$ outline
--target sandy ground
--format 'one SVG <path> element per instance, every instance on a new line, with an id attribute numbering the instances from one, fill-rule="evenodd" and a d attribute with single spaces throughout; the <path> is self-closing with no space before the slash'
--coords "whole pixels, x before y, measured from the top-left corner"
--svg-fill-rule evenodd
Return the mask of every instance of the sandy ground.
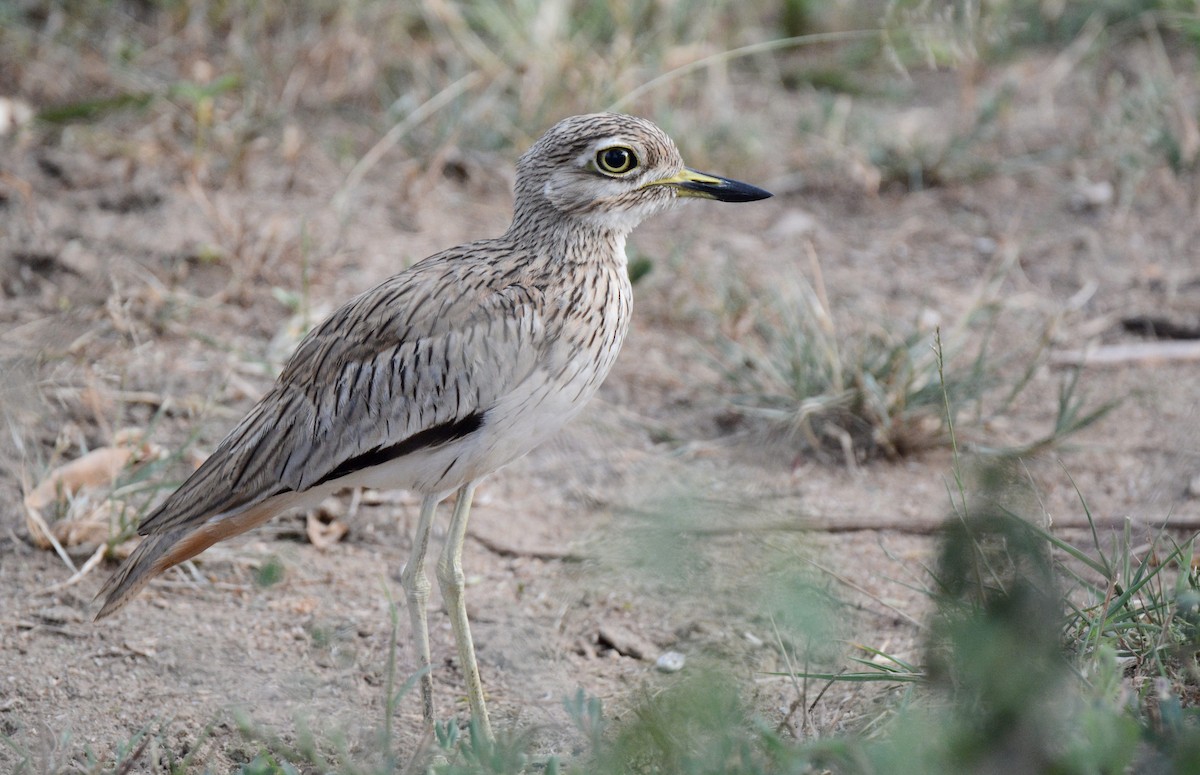
<path id="1" fill-rule="evenodd" d="M 1193 326 L 1200 317 L 1200 234 L 1191 179 L 1158 167 L 1124 178 L 1098 148 L 1081 149 L 1071 141 L 1102 107 L 1080 86 L 1047 109 L 1035 63 L 1005 69 L 1015 106 L 986 151 L 1021 160 L 988 175 L 915 191 L 886 183 L 877 193 L 856 178 L 853 161 L 827 152 L 786 118 L 814 107 L 798 94 L 766 106 L 780 128 L 761 140 L 772 151 L 746 169 L 714 169 L 776 189 L 776 198 L 752 205 L 691 204 L 644 225 L 630 242 L 633 255 L 652 259 L 653 271 L 636 286 L 636 321 L 614 373 L 585 413 L 550 443 L 490 478 L 479 492 L 466 551 L 469 608 L 494 723 L 502 730 L 532 729 L 541 750 L 569 756 L 579 743 L 562 702 L 579 689 L 601 698 L 616 719 L 644 692 L 681 678 L 655 671 L 655 658 L 669 650 L 687 655 L 683 676 L 708 664 L 734 675 L 767 719 L 781 720 L 798 695 L 781 654 L 816 637 L 818 658 L 840 668 L 852 639 L 918 662 L 933 528 L 950 510 L 951 453 L 946 447 L 848 466 L 834 450 L 818 453 L 733 411 L 721 342 L 753 339 L 733 308 L 791 295 L 816 256 L 837 322 L 846 333 L 934 316 L 947 325 L 968 309 L 982 278 L 1007 250 L 1015 259 L 1000 287 L 996 355 L 1027 352 L 1055 316 L 1054 349 L 1146 340 L 1121 330 L 1120 317 L 1154 313 Z M 292 312 L 276 289 L 307 294 L 314 316 L 434 250 L 502 230 L 507 221 L 512 158 L 467 156 L 443 175 L 395 152 L 371 171 L 343 223 L 327 204 L 343 173 L 323 155 L 319 128 L 291 162 L 269 145 L 254 146 L 239 176 L 216 167 L 199 171 L 157 153 L 152 131 L 120 151 L 50 136 L 6 149 L 0 188 L 0 397 L 7 423 L 0 498 L 0 728 L 46 772 L 93 755 L 107 758 L 145 727 L 158 734 L 148 757 L 205 746 L 195 761 L 224 772 L 260 750 L 238 731 L 237 717 L 290 741 L 305 724 L 368 750 L 382 721 L 391 614 L 417 504 L 407 493 L 366 494 L 343 541 L 322 550 L 304 540 L 304 517 L 291 517 L 202 555 L 192 571 L 173 572 L 118 615 L 93 625 L 91 599 L 113 565 L 106 563 L 72 586 L 48 592 L 71 575 L 59 557 L 31 545 L 21 506 L 22 486 L 130 426 L 182 457 L 155 470 L 150 482 L 177 480 L 249 407 L 289 349 Z M 1197 524 L 1200 502 L 1187 488 L 1200 469 L 1197 365 L 1153 360 L 1085 370 L 1081 388 L 1094 406 L 1114 397 L 1123 401 L 1102 423 L 1024 462 L 1036 494 L 1027 512 L 1082 540 L 1083 496 L 1101 525 Z M 982 425 L 962 419 L 965 445 L 1021 444 L 1045 435 L 1052 426 L 1063 370 L 1042 366 L 1014 408 Z M 832 734 L 880 714 L 890 690 L 833 686 L 807 719 L 787 720 L 801 735 Z M 437 707 L 444 718 L 467 716 L 448 623 L 435 590 L 431 613 Z M 949 75 L 921 79 L 883 126 L 954 109 L 961 97 Z M 783 592 L 799 578 L 842 602 L 825 620 Z M 393 721 L 399 751 L 411 751 L 421 731 L 418 700 L 409 695 Z M 401 608 L 396 663 L 402 681 L 416 665 Z M 1079 204 L 1086 182 L 1112 180 L 1117 196 Z M 0 770 L 20 760 L 18 750 L 0 745 Z M 276 583 L 260 584 L 266 565 L 283 571 Z M 1011 386 L 1023 369 L 1019 359 L 1006 368 Z M 71 550 L 81 564 L 91 547 Z"/>

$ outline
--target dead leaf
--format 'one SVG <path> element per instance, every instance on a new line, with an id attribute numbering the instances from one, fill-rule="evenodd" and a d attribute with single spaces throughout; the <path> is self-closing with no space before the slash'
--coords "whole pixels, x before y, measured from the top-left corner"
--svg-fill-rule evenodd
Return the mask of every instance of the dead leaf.
<path id="1" fill-rule="evenodd" d="M 68 498 L 86 487 L 98 487 L 110 485 L 132 457 L 135 450 L 127 447 L 104 447 L 92 451 L 77 459 L 55 469 L 31 492 L 25 498 L 25 507 L 42 510 L 62 498 Z"/>
<path id="2" fill-rule="evenodd" d="M 115 434 L 113 446 L 99 448 L 55 469 L 24 498 L 26 524 L 33 542 L 40 548 L 46 549 L 90 543 L 101 543 L 108 540 L 114 503 L 107 495 L 107 491 L 122 471 L 131 465 L 160 457 L 165 454 L 161 448 L 144 440 L 141 430 L 127 429 Z M 51 524 L 43 512 L 59 502 L 66 502 L 65 515 Z"/>
<path id="3" fill-rule="evenodd" d="M 329 548 L 341 540 L 348 532 L 348 525 L 334 518 L 326 518 L 320 510 L 309 511 L 306 517 L 306 534 L 310 543 L 322 550 Z"/>
<path id="4" fill-rule="evenodd" d="M 110 522 L 107 516 L 112 512 L 108 502 L 100 502 L 84 514 L 76 517 L 60 520 L 51 525 L 51 529 L 62 546 L 75 546 L 85 544 L 100 544 L 106 542 L 110 536 Z"/>

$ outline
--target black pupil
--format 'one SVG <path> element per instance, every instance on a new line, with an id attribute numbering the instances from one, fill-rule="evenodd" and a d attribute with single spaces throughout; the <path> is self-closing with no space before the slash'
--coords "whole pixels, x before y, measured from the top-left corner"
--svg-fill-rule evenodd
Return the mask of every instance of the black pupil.
<path id="1" fill-rule="evenodd" d="M 604 166 L 608 169 L 614 171 L 624 171 L 632 166 L 630 162 L 630 154 L 628 150 L 622 149 L 609 149 L 604 152 L 603 157 Z"/>

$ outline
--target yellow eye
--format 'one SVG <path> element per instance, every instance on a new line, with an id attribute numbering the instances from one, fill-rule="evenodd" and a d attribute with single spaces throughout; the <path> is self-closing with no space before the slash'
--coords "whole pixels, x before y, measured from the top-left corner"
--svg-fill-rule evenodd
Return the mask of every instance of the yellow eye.
<path id="1" fill-rule="evenodd" d="M 599 150 L 596 155 L 595 162 L 598 169 L 602 172 L 613 175 L 623 175 L 638 167 L 638 160 L 634 152 L 629 148 L 621 146 L 614 146 Z"/>

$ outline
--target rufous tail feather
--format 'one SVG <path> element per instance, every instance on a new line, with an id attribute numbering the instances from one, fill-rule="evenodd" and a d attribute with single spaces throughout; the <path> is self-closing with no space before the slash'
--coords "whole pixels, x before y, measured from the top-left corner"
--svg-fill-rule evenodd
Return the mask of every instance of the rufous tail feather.
<path id="1" fill-rule="evenodd" d="M 100 590 L 96 598 L 104 597 L 103 605 L 95 617 L 97 620 L 118 611 L 156 576 L 171 567 L 195 556 L 214 544 L 247 531 L 266 521 L 279 512 L 279 505 L 271 499 L 241 512 L 220 517 L 204 523 L 198 527 L 184 526 L 146 537 Z"/>

